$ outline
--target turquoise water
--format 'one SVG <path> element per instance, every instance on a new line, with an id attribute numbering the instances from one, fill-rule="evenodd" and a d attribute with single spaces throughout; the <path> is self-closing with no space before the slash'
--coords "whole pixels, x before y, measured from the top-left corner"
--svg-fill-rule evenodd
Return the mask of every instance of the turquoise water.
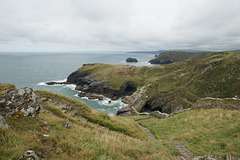
<path id="1" fill-rule="evenodd" d="M 68 75 L 79 68 L 84 64 L 89 63 L 95 63 L 118 64 L 129 64 L 125 62 L 125 59 L 129 57 L 134 57 L 138 59 L 139 63 L 131 64 L 138 66 L 151 66 L 147 62 L 155 56 L 152 54 L 131 54 L 123 52 L 109 52 L 105 53 L 98 52 L 94 53 L 0 53 L 0 82 L 5 83 L 10 83 L 15 84 L 17 88 L 29 87 L 35 89 L 45 89 L 68 96 L 78 99 L 85 102 L 91 107 L 100 111 L 103 111 L 109 114 L 114 115 L 116 114 L 117 110 L 124 106 L 120 99 L 115 101 L 109 104 L 108 102 L 110 99 L 105 96 L 103 101 L 95 100 L 89 100 L 84 97 L 82 98 L 77 96 L 78 91 L 74 90 L 75 86 L 73 85 L 62 85 L 48 86 L 43 82 L 56 81 L 62 81 L 67 79 Z"/>

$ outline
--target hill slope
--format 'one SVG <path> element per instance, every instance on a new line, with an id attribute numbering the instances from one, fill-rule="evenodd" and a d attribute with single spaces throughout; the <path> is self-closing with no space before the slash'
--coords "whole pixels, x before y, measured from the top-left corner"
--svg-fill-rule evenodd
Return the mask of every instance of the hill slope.
<path id="1" fill-rule="evenodd" d="M 0 128 L 0 159 L 17 159 L 28 150 L 33 150 L 39 158 L 44 159 L 120 159 L 173 159 L 176 152 L 176 150 L 170 143 L 145 141 L 146 135 L 140 127 L 132 120 L 122 117 L 113 117 L 101 112 L 96 111 L 90 108 L 84 103 L 77 100 L 47 91 L 40 90 L 36 91 L 41 108 L 40 114 L 35 117 L 36 118 L 19 116 L 5 118 L 6 122 L 11 126 L 11 129 L 4 129 Z M 5 90 L 10 85 L 1 84 Z"/>
<path id="2" fill-rule="evenodd" d="M 162 112 L 170 113 L 179 109 L 191 107 L 196 100 L 206 97 L 227 98 L 236 97 L 234 96 L 240 97 L 240 85 L 239 81 L 240 73 L 240 54 L 236 52 L 221 52 L 217 53 L 213 53 L 201 59 L 190 59 L 174 63 L 149 67 L 139 67 L 122 65 L 92 64 L 85 65 L 70 75 L 67 81 L 77 84 L 77 89 L 85 92 L 102 94 L 114 99 L 123 96 L 132 95 L 124 100 L 130 106 L 123 111 L 128 114 L 134 114 L 130 108 L 134 108 L 136 111 L 141 112 L 158 110 Z"/>

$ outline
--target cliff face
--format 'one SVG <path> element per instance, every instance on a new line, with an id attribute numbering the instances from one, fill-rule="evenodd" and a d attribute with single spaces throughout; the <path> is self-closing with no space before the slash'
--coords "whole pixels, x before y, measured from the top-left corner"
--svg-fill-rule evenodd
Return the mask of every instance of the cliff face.
<path id="1" fill-rule="evenodd" d="M 151 67 L 139 67 L 123 65 L 91 64 L 85 65 L 71 74 L 68 78 L 68 82 L 74 83 L 77 85 L 76 89 L 86 92 L 102 94 L 113 99 L 118 98 L 122 96 L 126 96 L 123 101 L 129 106 L 119 110 L 118 115 L 129 115 L 136 114 L 139 112 L 145 112 L 158 111 L 166 113 L 171 113 L 177 110 L 179 110 L 192 107 L 195 102 L 200 99 L 206 97 L 214 97 L 223 98 L 240 97 L 239 93 L 240 87 L 239 79 L 240 75 L 239 69 L 240 67 L 240 54 L 232 52 L 222 52 L 218 53 L 213 53 L 200 59 L 190 59 L 166 65 L 159 65 Z"/>
<path id="2" fill-rule="evenodd" d="M 126 81 L 122 83 L 119 87 L 120 88 L 115 88 L 105 85 L 110 81 L 108 80 L 107 80 L 104 74 L 101 74 L 91 75 L 91 71 L 90 70 L 84 71 L 78 70 L 69 75 L 67 79 L 67 82 L 73 83 L 77 85 L 75 90 L 79 90 L 84 92 L 101 94 L 111 98 L 113 99 L 117 99 L 123 96 L 128 96 L 135 92 L 137 88 L 137 84 L 133 81 Z M 85 65 L 82 67 L 86 67 L 89 65 Z M 91 65 L 93 64 L 88 64 Z"/>

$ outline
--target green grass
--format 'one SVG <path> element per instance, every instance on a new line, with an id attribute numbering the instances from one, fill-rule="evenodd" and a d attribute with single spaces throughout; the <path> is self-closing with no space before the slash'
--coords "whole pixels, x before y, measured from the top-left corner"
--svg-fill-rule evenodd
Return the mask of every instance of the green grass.
<path id="1" fill-rule="evenodd" d="M 90 122 L 81 121 L 78 117 L 72 117 L 63 113 L 58 109 L 54 109 L 54 107 L 44 106 L 50 113 L 41 113 L 37 116 L 38 120 L 34 118 L 28 117 L 6 118 L 7 123 L 11 126 L 11 129 L 7 130 L 0 129 L 0 159 L 17 159 L 26 151 L 30 149 L 35 151 L 37 154 L 42 151 L 42 156 L 39 158 L 48 159 L 97 159 L 95 160 L 112 159 L 120 160 L 125 159 L 138 159 L 142 160 L 149 159 L 149 160 L 156 159 L 173 159 L 173 155 L 178 155 L 175 148 L 169 143 L 165 142 L 155 142 L 142 140 L 128 136 L 119 132 L 113 131 Z M 70 120 L 71 120 L 71 129 L 64 128 L 62 124 Z M 46 128 L 45 121 L 51 129 Z M 44 134 L 50 135 L 44 138 Z"/>
<path id="2" fill-rule="evenodd" d="M 154 116 L 146 115 L 140 115 L 136 116 L 131 116 L 125 117 L 133 120 L 136 120 L 145 119 L 150 118 Z"/>
<path id="3" fill-rule="evenodd" d="M 240 157 L 240 119 L 240 112 L 235 110 L 209 109 L 197 109 L 178 114 L 172 117 L 165 119 L 154 120 L 150 120 L 142 121 L 141 124 L 142 125 L 150 130 L 158 139 L 169 140 L 175 140 L 179 141 L 185 145 L 189 149 L 193 152 L 198 155 L 205 155 L 209 154 L 222 156 L 229 155 Z"/>
<path id="4" fill-rule="evenodd" d="M 110 129 L 111 130 L 118 131 L 130 136 L 142 139 L 146 139 L 146 135 L 138 125 L 132 120 L 122 117 L 109 116 L 108 114 L 94 110 L 89 107 L 84 103 L 78 100 L 48 91 L 44 90 L 38 90 L 36 92 L 39 97 L 49 98 L 56 102 L 55 106 L 64 104 L 68 107 L 70 107 L 73 109 L 77 111 L 77 112 L 76 116 L 81 117 L 83 117 L 92 122 L 106 127 Z M 61 118 L 63 118 L 62 112 L 58 109 L 56 107 L 47 105 L 42 102 L 41 102 L 45 107 L 56 115 Z"/>

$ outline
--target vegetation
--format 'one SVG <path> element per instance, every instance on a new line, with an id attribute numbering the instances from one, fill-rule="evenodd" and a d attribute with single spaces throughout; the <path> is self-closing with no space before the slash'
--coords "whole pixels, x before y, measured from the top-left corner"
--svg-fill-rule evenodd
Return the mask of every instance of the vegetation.
<path id="1" fill-rule="evenodd" d="M 52 112 L 56 115 L 62 118 L 66 118 L 62 113 L 60 110 L 53 106 L 63 105 L 63 104 L 67 107 L 71 107 L 71 108 L 76 110 L 77 111 L 75 115 L 78 117 L 82 117 L 85 118 L 90 121 L 106 127 L 110 129 L 111 130 L 118 131 L 130 136 L 142 139 L 146 139 L 146 135 L 138 125 L 132 120 L 121 117 L 109 116 L 108 114 L 94 110 L 87 106 L 85 103 L 78 100 L 55 93 L 45 90 L 39 90 L 35 92 L 37 93 L 39 97 L 49 98 L 55 102 L 52 106 L 49 105 L 45 102 L 40 102 L 44 107 Z"/>
<path id="2" fill-rule="evenodd" d="M 198 155 L 207 155 L 209 154 L 221 156 L 230 155 L 240 157 L 240 119 L 240 112 L 235 110 L 209 109 L 195 109 L 175 115 L 172 117 L 165 119 L 156 119 L 148 120 L 140 122 L 143 126 L 149 129 L 158 139 L 165 140 L 175 140 L 179 141 L 183 144 L 194 153 Z"/>
<path id="3" fill-rule="evenodd" d="M 0 83 L 0 96 L 1 96 L 6 94 L 6 90 L 12 91 L 10 90 L 16 90 L 16 89 L 15 85 L 7 83 Z"/>
<path id="4" fill-rule="evenodd" d="M 210 55 L 213 53 L 209 52 L 193 52 L 177 51 L 168 51 L 164 52 L 160 54 L 156 57 L 148 62 L 152 63 L 150 64 L 167 64 L 179 61 L 185 60 L 191 58 L 199 59 L 200 58 L 204 58 L 202 57 Z"/>
<path id="5" fill-rule="evenodd" d="M 141 140 L 145 139 L 145 135 L 141 129 L 137 125 L 134 121 L 123 117 L 111 117 L 102 112 L 95 111 L 87 106 L 83 103 L 77 100 L 47 91 L 37 91 L 42 109 L 39 115 L 35 118 L 29 117 L 14 117 L 5 119 L 12 128 L 8 130 L 0 129 L 0 159 L 18 159 L 26 150 L 34 150 L 37 155 L 41 158 L 46 159 L 97 159 L 101 160 L 106 159 L 141 159 L 152 159 L 173 159 L 175 154 L 179 154 L 170 142 L 164 142 Z M 58 107 L 62 105 L 79 108 L 79 113 L 74 117 L 61 111 Z M 67 122 L 71 124 L 71 128 L 65 128 L 63 124 Z M 47 105 L 46 98 L 50 99 L 51 103 Z"/>
<path id="6" fill-rule="evenodd" d="M 160 97 L 163 99 L 168 96 L 173 96 L 171 104 L 175 104 L 172 106 L 181 106 L 184 108 L 189 108 L 197 99 L 206 97 L 229 98 L 237 96 L 240 97 L 240 85 L 239 81 L 240 73 L 240 54 L 237 52 L 215 52 L 206 54 L 205 56 L 199 59 L 189 59 L 169 64 L 153 66 L 154 67 L 141 67 L 121 65 L 98 64 L 86 65 L 79 69 L 78 70 L 79 72 L 86 71 L 90 72 L 90 75 L 98 77 L 100 80 L 107 81 L 106 86 L 116 89 L 119 89 L 122 84 L 127 81 L 134 81 L 138 87 L 147 86 L 146 92 L 147 98 L 145 99 L 145 103 L 152 99 Z"/>

